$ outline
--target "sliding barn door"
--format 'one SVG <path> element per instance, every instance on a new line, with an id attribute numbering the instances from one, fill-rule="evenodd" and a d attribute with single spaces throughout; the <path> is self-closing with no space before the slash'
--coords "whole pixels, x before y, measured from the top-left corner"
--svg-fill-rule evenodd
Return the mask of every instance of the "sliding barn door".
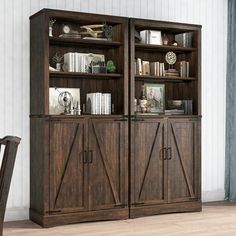
<path id="1" fill-rule="evenodd" d="M 83 211 L 87 209 L 87 180 L 86 170 L 87 164 L 85 164 L 85 154 L 84 150 L 85 144 L 85 120 L 78 121 L 76 120 L 70 121 L 61 120 L 59 121 L 52 121 L 50 125 L 50 212 L 72 212 Z"/>

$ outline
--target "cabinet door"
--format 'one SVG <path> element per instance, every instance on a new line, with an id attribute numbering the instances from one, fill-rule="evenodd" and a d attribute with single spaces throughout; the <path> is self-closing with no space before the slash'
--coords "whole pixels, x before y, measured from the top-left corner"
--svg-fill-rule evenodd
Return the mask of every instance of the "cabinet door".
<path id="1" fill-rule="evenodd" d="M 58 121 L 52 121 L 50 124 L 50 212 L 70 212 L 87 210 L 87 200 L 86 196 L 87 192 L 86 169 L 87 165 L 84 163 L 85 129 L 85 120 L 77 121 L 65 121 L 62 120 Z"/>
<path id="2" fill-rule="evenodd" d="M 169 148 L 168 153 L 168 198 L 169 202 L 178 202 L 192 200 L 196 199 L 200 199 L 200 176 L 201 172 L 200 165 L 200 121 L 192 119 L 170 119 L 168 123 L 168 144 Z"/>
<path id="3" fill-rule="evenodd" d="M 107 209 L 117 207 L 123 207 L 128 205 L 128 121 L 117 121 L 113 119 L 91 119 L 89 125 L 89 197 L 89 209 L 94 210 Z"/>
<path id="4" fill-rule="evenodd" d="M 139 121 L 135 119 L 131 122 L 131 202 L 132 206 L 136 206 L 146 204 L 159 204 L 165 202 L 167 198 L 167 178 L 166 180 L 167 163 L 164 159 L 165 157 L 166 135 L 166 121 L 162 120 L 154 119 L 148 119 L 148 118 L 142 121 Z"/>

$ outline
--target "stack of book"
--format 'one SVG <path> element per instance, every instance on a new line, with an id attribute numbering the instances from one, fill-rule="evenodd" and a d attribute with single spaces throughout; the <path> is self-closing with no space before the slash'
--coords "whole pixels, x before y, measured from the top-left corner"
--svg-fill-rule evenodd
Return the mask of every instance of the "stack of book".
<path id="1" fill-rule="evenodd" d="M 71 52 L 67 52 L 69 53 L 64 54 L 64 61 L 63 70 L 66 72 L 85 72 L 89 73 L 90 71 L 91 62 L 96 58 L 96 60 L 101 61 L 99 62 L 105 63 L 105 56 L 101 54 L 83 53 Z"/>
<path id="2" fill-rule="evenodd" d="M 165 71 L 165 76 L 175 77 L 179 77 L 179 71 L 175 69 L 169 69 Z"/>
<path id="3" fill-rule="evenodd" d="M 135 74 L 138 75 L 146 75 L 161 76 L 165 76 L 165 68 L 164 63 L 157 62 L 153 62 L 145 61 L 140 58 L 136 58 L 138 59 L 135 62 Z"/>
<path id="4" fill-rule="evenodd" d="M 102 115 L 100 114 L 110 115 L 111 113 L 111 94 L 109 93 L 101 93 L 97 92 L 95 93 L 88 93 L 86 96 L 86 113 L 91 114 L 95 114 Z"/>
<path id="5" fill-rule="evenodd" d="M 191 32 L 186 32 L 188 33 L 184 33 L 175 35 L 175 40 L 178 44 L 178 46 L 183 47 L 192 47 L 192 37 L 193 33 Z"/>
<path id="6" fill-rule="evenodd" d="M 183 115 L 184 114 L 184 110 L 175 109 L 171 109 L 169 110 L 165 110 L 165 114 L 168 115 Z"/>

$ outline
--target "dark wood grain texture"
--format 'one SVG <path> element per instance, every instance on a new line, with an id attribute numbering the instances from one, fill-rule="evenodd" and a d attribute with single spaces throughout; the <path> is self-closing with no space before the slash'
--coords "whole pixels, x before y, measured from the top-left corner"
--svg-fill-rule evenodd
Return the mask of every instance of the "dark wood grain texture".
<path id="1" fill-rule="evenodd" d="M 67 11 L 48 9 L 44 9 L 30 17 L 31 66 L 30 81 L 31 98 L 30 103 L 30 133 L 31 137 L 30 150 L 31 155 L 30 186 L 30 219 L 45 227 L 78 222 L 134 218 L 149 215 L 174 212 L 201 211 L 201 26 L 197 25 L 140 19 Z M 86 104 L 86 94 L 93 92 L 111 93 L 114 110 L 112 115 L 49 115 L 49 87 L 57 87 L 80 88 L 81 105 Z M 169 100 L 193 100 L 193 115 L 168 115 L 134 114 L 134 98 L 139 98 L 142 83 L 165 83 L 165 104 Z M 68 52 L 93 53 L 104 54 L 106 60 L 112 60 L 116 66 L 116 72 L 103 74 L 56 72 L 49 72 L 49 65 L 55 67 L 52 57 L 58 52 L 63 55 Z M 167 51 L 174 51 L 177 55 L 177 62 L 184 60 L 189 61 L 190 67 L 190 77 L 168 77 L 136 75 L 134 69 L 135 58 L 139 57 L 143 60 L 164 62 Z M 142 44 L 135 42 L 135 30 L 139 31 L 144 29 L 159 30 L 166 33 L 171 41 L 176 33 L 193 32 L 193 43 L 191 48 Z M 82 25 L 104 23 L 112 24 L 113 34 L 112 40 L 107 41 L 99 40 L 60 38 L 63 24 L 70 24 L 74 30 L 79 30 Z M 53 37 L 48 36 L 48 19 L 56 19 L 53 28 Z M 169 67 L 165 62 L 165 68 Z"/>

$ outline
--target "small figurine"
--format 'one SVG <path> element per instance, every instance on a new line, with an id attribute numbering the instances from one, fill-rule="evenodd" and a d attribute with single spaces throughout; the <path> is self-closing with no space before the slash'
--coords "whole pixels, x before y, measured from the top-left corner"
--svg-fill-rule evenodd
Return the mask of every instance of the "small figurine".
<path id="1" fill-rule="evenodd" d="M 163 45 L 166 45 L 167 46 L 169 42 L 167 35 L 164 33 L 163 36 L 162 41 L 163 39 Z"/>

